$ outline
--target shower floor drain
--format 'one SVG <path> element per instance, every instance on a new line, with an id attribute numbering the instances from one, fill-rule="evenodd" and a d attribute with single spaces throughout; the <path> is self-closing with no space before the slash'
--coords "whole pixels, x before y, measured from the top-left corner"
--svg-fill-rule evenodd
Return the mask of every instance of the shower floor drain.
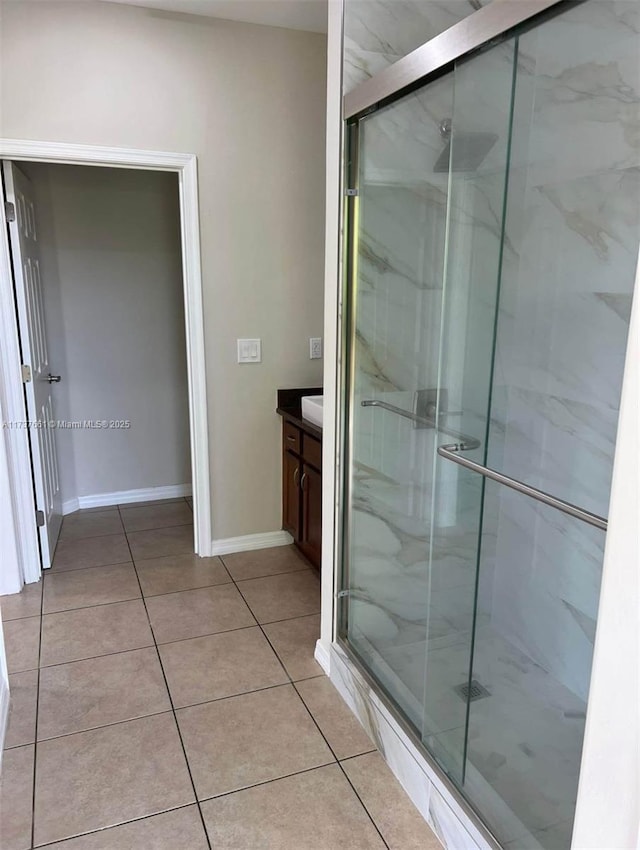
<path id="1" fill-rule="evenodd" d="M 487 697 L 491 695 L 489 691 L 476 680 L 472 679 L 470 683 L 466 682 L 454 687 L 454 691 L 460 696 L 463 701 L 473 701 Z"/>

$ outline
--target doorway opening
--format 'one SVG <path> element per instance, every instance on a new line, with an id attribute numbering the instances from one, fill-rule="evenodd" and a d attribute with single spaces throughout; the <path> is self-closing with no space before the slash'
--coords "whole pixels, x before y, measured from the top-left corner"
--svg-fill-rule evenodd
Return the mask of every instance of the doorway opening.
<path id="1" fill-rule="evenodd" d="M 122 504 L 122 521 L 144 522 L 145 502 L 154 503 L 156 528 L 158 503 L 165 500 L 166 526 L 190 525 L 187 501 L 193 505 L 193 551 L 202 556 L 210 554 L 211 532 L 207 427 L 195 157 L 41 144 L 36 156 L 28 153 L 35 143 L 1 142 L 7 227 L 2 227 L 2 327 L 13 331 L 18 364 L 3 352 L 1 376 L 4 421 L 29 424 L 6 430 L 15 522 L 20 554 L 20 582 L 36 581 L 52 561 L 62 516 L 87 508 L 106 511 Z M 17 310 L 9 316 L 7 287 L 14 291 Z"/>

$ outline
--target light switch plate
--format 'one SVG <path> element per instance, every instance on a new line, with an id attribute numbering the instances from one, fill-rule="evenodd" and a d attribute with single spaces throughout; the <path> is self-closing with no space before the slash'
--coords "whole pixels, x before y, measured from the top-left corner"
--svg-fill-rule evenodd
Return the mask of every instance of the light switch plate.
<path id="1" fill-rule="evenodd" d="M 237 363 L 260 363 L 262 359 L 261 356 L 261 339 L 237 339 Z"/>
<path id="2" fill-rule="evenodd" d="M 322 359 L 322 338 L 310 338 L 310 359 Z"/>

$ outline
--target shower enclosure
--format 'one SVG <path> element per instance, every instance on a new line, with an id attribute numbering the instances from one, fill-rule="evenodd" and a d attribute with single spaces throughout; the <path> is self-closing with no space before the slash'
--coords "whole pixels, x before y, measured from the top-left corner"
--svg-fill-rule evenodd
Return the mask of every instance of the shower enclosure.
<path id="1" fill-rule="evenodd" d="M 339 638 L 502 846 L 513 848 L 570 848 L 588 696 L 619 404 L 640 233 L 640 9 L 636 0 L 588 0 L 563 3 L 437 69 L 426 80 L 347 117 L 347 253 L 346 257 L 342 573 Z"/>

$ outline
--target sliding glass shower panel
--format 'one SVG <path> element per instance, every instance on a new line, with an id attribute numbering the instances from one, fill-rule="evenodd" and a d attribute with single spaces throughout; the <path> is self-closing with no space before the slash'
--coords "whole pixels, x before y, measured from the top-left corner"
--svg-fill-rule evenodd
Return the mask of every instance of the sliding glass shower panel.
<path id="1" fill-rule="evenodd" d="M 471 62 L 457 64 L 453 73 L 454 101 L 452 114 L 442 117 L 440 126 L 447 143 L 435 167 L 447 169 L 449 176 L 448 221 L 437 384 L 437 404 L 431 436 L 433 449 L 442 444 L 464 443 L 470 458 L 485 463 L 494 348 L 494 332 L 502 256 L 505 198 L 509 169 L 516 43 L 509 41 L 479 55 Z M 457 465 L 442 463 L 435 453 L 433 459 L 429 558 L 424 567 L 428 581 L 429 619 L 440 624 L 439 633 L 430 637 L 422 651 L 425 684 L 422 735 L 446 772 L 462 781 L 467 723 L 467 696 L 476 603 L 477 572 L 484 492 L 482 477 Z"/>
<path id="2" fill-rule="evenodd" d="M 627 335 L 640 238 L 640 64 L 638 60 L 639 5 L 626 2 L 589 2 L 576 5 L 518 37 L 509 173 L 506 197 L 485 458 L 486 466 L 600 516 L 607 516 Z M 494 482 L 486 482 L 479 554 L 478 590 L 471 678 L 480 694 L 470 702 L 464 788 L 498 836 L 512 847 L 570 847 L 579 774 L 606 533 Z"/>
<path id="3" fill-rule="evenodd" d="M 470 700 L 464 788 L 495 832 L 508 847 L 568 848 L 570 844 L 579 775 L 593 643 L 598 589 L 589 578 L 601 570 L 605 532 L 489 480 L 485 484 L 484 514 L 480 551 L 478 598 L 471 678 L 474 692 Z M 583 577 L 584 611 L 573 605 L 560 587 L 565 570 Z M 514 598 L 522 586 L 529 588 L 529 613 L 525 612 Z M 554 647 L 556 656 L 549 655 L 548 648 Z"/>
<path id="4" fill-rule="evenodd" d="M 507 201 L 488 462 L 510 475 L 601 515 L 607 515 L 619 405 L 631 303 L 638 252 L 640 180 L 640 5 L 634 0 L 589 0 L 519 36 L 509 187 Z"/>
<path id="5" fill-rule="evenodd" d="M 434 442 L 434 429 L 416 428 L 416 422 L 396 413 L 413 409 L 417 391 L 436 387 L 448 206 L 448 168 L 434 172 L 434 165 L 446 147 L 440 132 L 441 120 L 453 113 L 453 77 L 445 77 L 423 91 L 371 116 L 359 126 L 359 161 L 351 176 L 359 190 L 354 220 L 354 269 L 351 294 L 351 452 L 348 479 L 350 498 L 348 535 L 350 587 L 348 602 L 348 632 L 351 645 L 418 729 L 423 717 L 424 647 L 428 632 L 437 637 L 446 632 L 447 624 L 429 616 L 429 558 Z M 414 669 L 409 660 L 415 647 L 420 647 L 420 664 Z"/>

